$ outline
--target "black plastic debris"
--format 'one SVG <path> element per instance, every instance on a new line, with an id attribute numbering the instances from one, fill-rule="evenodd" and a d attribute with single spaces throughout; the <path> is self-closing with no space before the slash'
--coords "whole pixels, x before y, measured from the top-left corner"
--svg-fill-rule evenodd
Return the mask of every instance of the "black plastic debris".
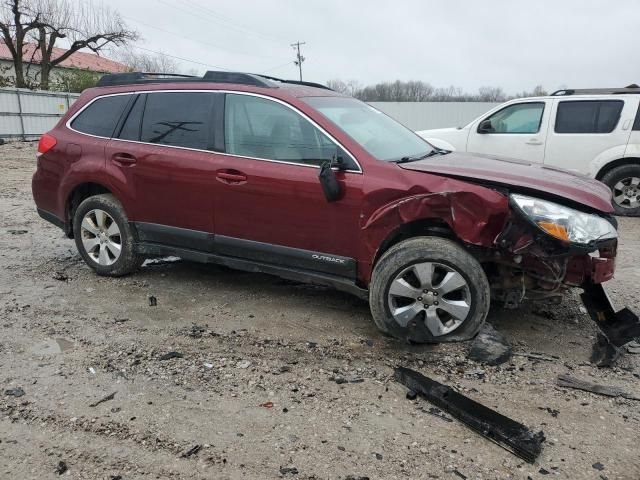
<path id="1" fill-rule="evenodd" d="M 64 272 L 58 271 L 59 272 L 55 272 L 52 276 L 52 278 L 59 281 L 63 281 L 65 282 L 69 280 L 69 277 Z"/>
<path id="2" fill-rule="evenodd" d="M 64 461 L 60 460 L 54 471 L 54 473 L 57 473 L 58 475 L 62 475 L 68 470 L 68 466 L 67 465 Z"/>
<path id="3" fill-rule="evenodd" d="M 28 233 L 28 231 L 27 230 L 17 229 L 11 229 L 6 231 L 12 235 L 22 235 Z M 1 142 L 0 144 L 1 146 Z"/>
<path id="4" fill-rule="evenodd" d="M 602 463 L 598 462 L 594 463 L 591 467 L 599 471 L 601 471 L 605 469 L 604 465 Z"/>
<path id="5" fill-rule="evenodd" d="M 297 468 L 295 467 L 283 467 L 281 466 L 279 470 L 281 475 L 289 475 L 287 474 L 294 475 L 298 475 L 299 472 Z"/>
<path id="6" fill-rule="evenodd" d="M 477 362 L 493 366 L 507 362 L 510 358 L 512 353 L 512 348 L 504 336 L 488 323 L 485 323 L 473 341 L 469 353 L 468 358 Z"/>
<path id="7" fill-rule="evenodd" d="M 470 428 L 528 462 L 533 463 L 541 452 L 544 435 L 542 431 L 534 434 L 529 428 L 457 392 L 449 387 L 431 379 L 411 369 L 400 367 L 394 373 L 395 380 L 416 392 L 430 402 L 448 413 Z"/>
<path id="8" fill-rule="evenodd" d="M 22 397 L 25 393 L 23 389 L 21 387 L 18 387 L 14 388 L 5 390 L 5 395 L 10 396 L 18 397 Z"/>
<path id="9" fill-rule="evenodd" d="M 556 383 L 560 387 L 576 389 L 610 397 L 620 397 L 631 400 L 636 400 L 640 401 L 640 396 L 618 387 L 596 384 L 578 379 L 565 374 L 559 376 Z"/>
<path id="10" fill-rule="evenodd" d="M 186 458 L 188 458 L 196 454 L 202 449 L 202 445 L 198 444 L 196 444 L 182 454 L 181 457 Z"/>
<path id="11" fill-rule="evenodd" d="M 601 367 L 612 366 L 622 352 L 622 347 L 640 336 L 640 320 L 637 315 L 627 307 L 616 311 L 602 284 L 590 284 L 584 288 L 581 298 L 589 314 L 600 330 L 591 355 L 591 362 Z"/>
<path id="12" fill-rule="evenodd" d="M 158 360 L 163 361 L 164 361 L 176 358 L 183 358 L 184 355 L 182 353 L 175 351 L 171 351 L 158 357 Z"/>
<path id="13" fill-rule="evenodd" d="M 412 390 L 408 390 L 406 394 L 406 398 L 409 400 L 414 400 L 417 398 L 417 394 L 416 392 Z"/>
<path id="14" fill-rule="evenodd" d="M 154 296 L 149 294 L 148 299 L 149 306 L 157 306 L 157 298 Z"/>
<path id="15" fill-rule="evenodd" d="M 114 392 L 108 395 L 89 405 L 89 407 L 95 407 L 101 404 L 102 403 L 112 400 L 113 400 L 117 392 Z"/>

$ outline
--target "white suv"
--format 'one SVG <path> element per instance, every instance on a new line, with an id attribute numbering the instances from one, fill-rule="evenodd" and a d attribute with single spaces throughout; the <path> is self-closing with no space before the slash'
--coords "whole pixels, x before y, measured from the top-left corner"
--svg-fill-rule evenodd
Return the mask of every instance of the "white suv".
<path id="1" fill-rule="evenodd" d="M 515 99 L 496 107 L 464 127 L 427 130 L 416 132 L 438 148 L 510 157 L 575 171 L 600 180 L 611 188 L 614 208 L 619 215 L 640 215 L 640 87 L 634 86 L 618 89 L 560 90 L 549 96 Z"/>

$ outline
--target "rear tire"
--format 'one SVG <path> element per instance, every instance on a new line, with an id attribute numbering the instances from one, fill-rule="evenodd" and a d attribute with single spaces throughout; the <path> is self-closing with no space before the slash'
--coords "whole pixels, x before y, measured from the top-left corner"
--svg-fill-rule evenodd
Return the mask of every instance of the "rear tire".
<path id="1" fill-rule="evenodd" d="M 612 190 L 612 204 L 617 215 L 632 216 L 640 216 L 640 165 L 624 165 L 615 168 L 606 173 L 601 180 L 604 183 Z"/>
<path id="2" fill-rule="evenodd" d="M 119 201 L 112 194 L 101 194 L 84 199 L 74 212 L 73 223 L 74 238 L 79 252 L 87 264 L 99 275 L 116 277 L 132 273 L 140 267 L 145 258 L 137 254 L 135 248 L 135 241 L 125 212 Z"/>
<path id="3" fill-rule="evenodd" d="M 486 276 L 479 262 L 463 248 L 451 240 L 435 237 L 416 237 L 399 243 L 387 251 L 376 264 L 373 272 L 369 295 L 371 312 L 375 323 L 381 331 L 400 339 L 416 343 L 436 343 L 468 340 L 474 337 L 483 324 L 489 310 L 490 300 L 490 287 Z"/>

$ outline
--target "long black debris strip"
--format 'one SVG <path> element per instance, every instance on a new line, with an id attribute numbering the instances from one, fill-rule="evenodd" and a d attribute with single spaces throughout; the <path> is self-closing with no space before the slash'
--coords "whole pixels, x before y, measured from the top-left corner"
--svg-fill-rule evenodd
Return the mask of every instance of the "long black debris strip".
<path id="1" fill-rule="evenodd" d="M 404 367 L 400 367 L 395 370 L 394 379 L 424 398 L 485 437 L 530 463 L 534 463 L 542 449 L 542 443 L 545 439 L 543 432 L 534 433 L 527 427 L 457 392 L 448 386 L 431 379 L 413 370 Z"/>

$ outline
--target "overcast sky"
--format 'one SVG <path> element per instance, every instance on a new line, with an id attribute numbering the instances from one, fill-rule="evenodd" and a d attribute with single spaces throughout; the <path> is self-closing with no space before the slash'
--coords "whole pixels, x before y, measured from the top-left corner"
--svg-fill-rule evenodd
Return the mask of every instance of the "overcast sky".
<path id="1" fill-rule="evenodd" d="M 138 46 L 201 63 L 180 61 L 182 68 L 203 71 L 217 68 L 268 74 L 284 78 L 297 78 L 297 67 L 293 66 L 294 52 L 289 43 L 304 41 L 303 78 L 310 81 L 325 82 L 330 79 L 356 80 L 363 84 L 397 80 L 423 80 L 437 87 L 458 86 L 472 93 L 482 86 L 501 86 L 509 93 L 532 89 L 539 83 L 550 91 L 559 87 L 617 87 L 640 81 L 640 57 L 638 47 L 639 0 L 531 0 L 527 1 L 509 0 L 397 0 L 393 1 L 365 0 L 232 0 L 109 0 L 108 4 L 119 11 L 128 23 L 144 37 Z"/>

